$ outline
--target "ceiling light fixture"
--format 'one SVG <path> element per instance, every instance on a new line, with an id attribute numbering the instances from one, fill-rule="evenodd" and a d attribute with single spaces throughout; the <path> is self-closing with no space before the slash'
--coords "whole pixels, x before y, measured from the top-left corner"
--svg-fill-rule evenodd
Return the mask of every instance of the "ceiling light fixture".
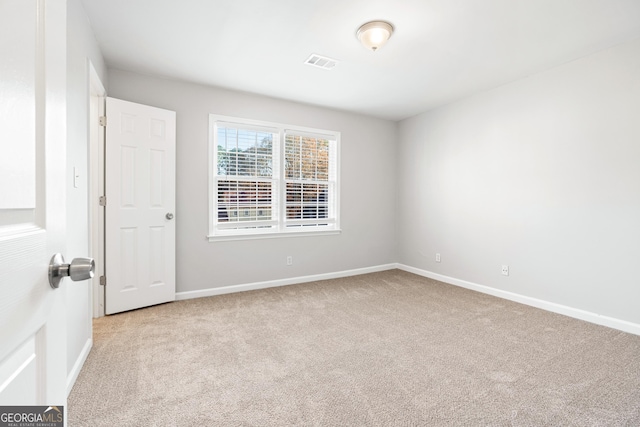
<path id="1" fill-rule="evenodd" d="M 358 38 L 365 47 L 375 52 L 383 45 L 384 45 L 391 36 L 394 29 L 390 23 L 382 21 L 371 21 L 361 26 L 356 33 Z"/>

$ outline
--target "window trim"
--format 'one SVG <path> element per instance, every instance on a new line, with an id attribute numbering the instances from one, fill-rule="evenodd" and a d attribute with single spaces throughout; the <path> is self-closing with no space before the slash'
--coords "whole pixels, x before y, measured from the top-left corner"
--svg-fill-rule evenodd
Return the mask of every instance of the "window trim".
<path id="1" fill-rule="evenodd" d="M 265 121 L 220 115 L 211 113 L 209 117 L 209 159 L 208 178 L 209 206 L 208 210 L 209 220 L 209 229 L 207 237 L 208 242 L 238 240 L 246 240 L 288 237 L 303 237 L 341 234 L 340 223 L 340 132 Z M 216 124 L 234 125 L 263 130 L 278 134 L 278 148 L 274 152 L 278 159 L 278 176 L 273 178 L 277 184 L 279 196 L 278 205 L 279 216 L 276 220 L 279 227 L 265 231 L 261 229 L 231 230 L 227 233 L 220 233 L 216 226 L 216 215 L 217 201 L 215 186 L 217 157 L 216 130 Z M 335 146 L 335 179 L 334 194 L 335 218 L 328 219 L 328 223 L 333 225 L 323 228 L 312 229 L 305 227 L 285 227 L 286 179 L 284 171 L 285 163 L 285 136 L 286 132 L 293 132 L 297 134 L 319 138 L 325 138 L 334 142 Z"/>

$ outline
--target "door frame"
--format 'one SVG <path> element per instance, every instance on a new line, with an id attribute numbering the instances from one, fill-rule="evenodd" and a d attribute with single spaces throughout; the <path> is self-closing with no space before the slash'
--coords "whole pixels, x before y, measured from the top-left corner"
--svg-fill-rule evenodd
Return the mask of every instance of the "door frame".
<path id="1" fill-rule="evenodd" d="M 105 313 L 105 291 L 104 286 L 100 285 L 100 277 L 105 275 L 104 231 L 105 225 L 105 208 L 99 205 L 99 198 L 105 194 L 105 133 L 104 128 L 99 123 L 100 117 L 105 115 L 106 91 L 91 61 L 87 59 L 89 72 L 89 97 L 88 101 L 89 107 L 89 148 L 89 205 L 90 210 L 89 219 L 89 244 L 90 256 L 96 260 L 96 267 L 95 274 L 91 282 L 92 292 L 92 300 L 89 305 L 93 307 L 93 318 L 103 317 Z"/>

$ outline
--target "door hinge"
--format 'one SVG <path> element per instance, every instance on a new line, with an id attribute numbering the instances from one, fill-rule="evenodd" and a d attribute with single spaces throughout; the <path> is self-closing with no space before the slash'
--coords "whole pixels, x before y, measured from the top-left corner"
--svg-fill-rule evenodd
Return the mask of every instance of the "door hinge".
<path id="1" fill-rule="evenodd" d="M 99 199 L 99 205 L 102 206 L 106 206 L 107 204 L 107 200 L 106 196 L 100 196 Z"/>
<path id="2" fill-rule="evenodd" d="M 106 286 L 106 276 L 100 276 L 99 280 L 99 284 L 102 286 Z"/>
<path id="3" fill-rule="evenodd" d="M 105 116 L 100 116 L 99 119 L 99 125 L 105 127 L 107 126 L 107 117 Z"/>

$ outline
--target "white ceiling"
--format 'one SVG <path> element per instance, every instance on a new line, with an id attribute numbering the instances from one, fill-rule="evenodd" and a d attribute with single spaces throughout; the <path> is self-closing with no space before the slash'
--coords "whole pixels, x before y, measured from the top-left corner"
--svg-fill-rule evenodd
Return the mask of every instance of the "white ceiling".
<path id="1" fill-rule="evenodd" d="M 510 82 L 640 36 L 640 0 L 82 0 L 108 67 L 250 92 L 395 120 L 403 119 L 471 94 Z M 372 19 L 388 20 L 396 29 L 388 44 L 376 52 L 368 51 L 358 43 L 355 33 L 360 25 Z M 303 63 L 312 52 L 339 60 L 338 65 L 330 71 L 312 67 Z"/>

